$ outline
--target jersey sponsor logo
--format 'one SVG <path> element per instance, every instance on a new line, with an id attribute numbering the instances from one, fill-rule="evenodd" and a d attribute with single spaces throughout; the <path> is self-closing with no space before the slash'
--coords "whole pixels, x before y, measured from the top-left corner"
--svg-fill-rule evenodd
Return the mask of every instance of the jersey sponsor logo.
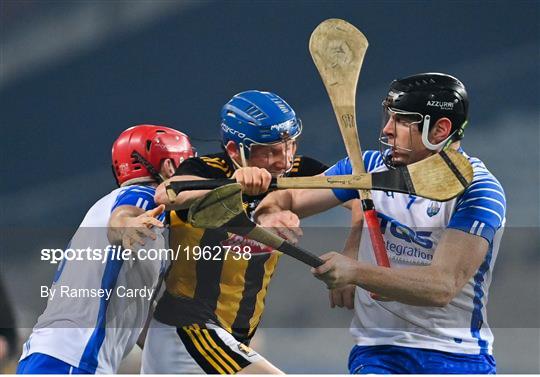
<path id="1" fill-rule="evenodd" d="M 257 241 L 238 235 L 233 235 L 227 239 L 220 242 L 221 246 L 228 246 L 232 247 L 237 246 L 237 250 L 240 250 L 247 246 L 251 254 L 255 254 L 272 253 L 274 249 Z M 239 252 L 238 251 L 231 249 L 231 251 Z"/>
<path id="2" fill-rule="evenodd" d="M 441 109 L 442 110 L 453 110 L 454 104 L 453 102 L 438 101 L 434 101 L 428 100 L 426 105 L 432 107 L 437 107 Z"/>
<path id="3" fill-rule="evenodd" d="M 380 225 L 382 234 L 385 234 L 388 227 L 390 232 L 394 237 L 403 240 L 409 243 L 413 243 L 418 245 L 426 249 L 431 249 L 433 246 L 433 242 L 430 238 L 432 231 L 416 231 L 392 218 L 381 213 L 377 213 L 377 215 L 381 220 Z"/>
<path id="4" fill-rule="evenodd" d="M 426 211 L 428 216 L 431 217 L 432 217 L 438 214 L 440 210 L 441 206 L 440 203 L 432 201 L 428 207 Z"/>
<path id="5" fill-rule="evenodd" d="M 430 251 L 426 251 L 414 246 L 409 246 L 396 243 L 386 240 L 385 245 L 386 250 L 390 252 L 390 256 L 395 260 L 401 260 L 413 263 L 426 264 L 430 264 L 433 258 L 432 252 L 431 254 Z"/>

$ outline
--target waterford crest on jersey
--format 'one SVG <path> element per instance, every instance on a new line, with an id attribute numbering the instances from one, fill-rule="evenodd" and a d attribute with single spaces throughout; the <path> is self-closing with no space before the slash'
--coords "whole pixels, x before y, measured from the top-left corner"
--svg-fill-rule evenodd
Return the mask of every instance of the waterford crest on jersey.
<path id="1" fill-rule="evenodd" d="M 60 263 L 51 287 L 46 310 L 40 317 L 30 337 L 24 345 L 21 360 L 34 353 L 42 353 L 56 358 L 90 373 L 116 373 L 121 360 L 134 346 L 146 320 L 152 297 L 158 283 L 159 277 L 165 268 L 165 260 L 139 260 L 135 258 L 128 260 L 123 260 L 111 252 L 92 261 L 83 255 L 83 260 L 64 260 Z M 115 190 L 95 203 L 86 215 L 66 249 L 85 249 L 89 247 L 96 250 L 113 250 L 107 238 L 107 224 L 111 213 L 117 206 L 130 205 L 149 210 L 155 207 L 153 198 L 155 189 L 147 186 L 131 186 Z M 145 249 L 156 248 L 165 248 L 164 237 L 160 233 L 156 241 L 146 240 Z M 162 230 L 154 228 L 158 233 Z"/>
<path id="2" fill-rule="evenodd" d="M 493 337 L 487 322 L 486 307 L 491 275 L 497 255 L 505 221 L 505 196 L 502 187 L 479 159 L 468 157 L 474 168 L 474 178 L 472 183 L 460 197 L 447 202 L 437 202 L 415 196 L 390 192 L 372 191 L 373 200 L 377 209 L 387 252 L 393 268 L 431 264 L 437 245 L 446 228 L 457 229 L 486 239 L 489 244 L 488 252 L 482 265 L 458 295 L 445 307 L 424 307 L 408 305 L 397 302 L 376 301 L 370 298 L 369 293 L 362 289 L 356 289 L 355 312 L 350 331 L 358 345 L 392 345 L 440 350 L 448 352 L 474 354 L 492 354 Z M 368 231 L 364 224 L 358 259 L 376 264 Z M 365 151 L 364 161 L 367 172 L 387 170 L 378 151 Z M 351 174 L 352 168 L 347 157 L 338 162 L 324 174 L 331 175 Z M 343 202 L 358 196 L 357 192 L 349 190 L 334 190 L 334 194 Z"/>

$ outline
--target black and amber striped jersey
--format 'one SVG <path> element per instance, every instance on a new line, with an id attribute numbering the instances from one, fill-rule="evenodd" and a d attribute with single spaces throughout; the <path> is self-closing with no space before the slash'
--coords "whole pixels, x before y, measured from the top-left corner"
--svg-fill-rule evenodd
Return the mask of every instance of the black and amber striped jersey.
<path id="1" fill-rule="evenodd" d="M 187 210 L 170 212 L 170 248 L 178 252 L 166 277 L 166 292 L 158 303 L 154 317 L 164 323 L 178 327 L 199 323 L 214 322 L 234 335 L 236 339 L 247 343 L 254 333 L 261 319 L 267 288 L 281 253 L 254 241 L 218 230 L 193 228 L 186 220 Z M 177 170 L 176 175 L 193 175 L 211 179 L 216 178 L 230 178 L 234 171 L 234 165 L 225 152 L 185 160 Z M 295 156 L 292 169 L 287 176 L 310 176 L 322 173 L 328 168 L 319 161 L 303 156 Z M 249 215 L 266 195 L 253 196 L 244 195 L 242 200 Z M 239 250 L 246 251 L 246 246 L 250 256 L 241 258 L 234 254 L 225 256 L 226 250 Z M 201 250 L 209 250 L 206 256 L 199 254 Z M 237 249 L 232 246 L 242 246 Z"/>

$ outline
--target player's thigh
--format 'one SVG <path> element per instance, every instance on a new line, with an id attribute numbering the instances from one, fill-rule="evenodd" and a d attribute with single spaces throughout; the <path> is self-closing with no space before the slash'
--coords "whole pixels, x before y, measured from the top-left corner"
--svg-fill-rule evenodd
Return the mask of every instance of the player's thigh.
<path id="1" fill-rule="evenodd" d="M 213 331 L 216 337 L 224 342 L 229 351 L 235 353 L 239 356 L 246 359 L 243 368 L 235 372 L 238 374 L 285 374 L 280 370 L 251 348 L 240 342 L 229 333 L 220 327 L 212 325 L 206 325 L 210 335 Z"/>
<path id="2" fill-rule="evenodd" d="M 278 369 L 274 367 L 260 355 L 255 351 L 237 340 L 228 332 L 222 328 L 213 324 L 199 325 L 195 324 L 191 326 L 185 326 L 179 329 L 178 333 L 191 356 L 207 374 L 235 374 L 240 372 L 253 374 L 264 373 L 281 373 Z"/>
<path id="3" fill-rule="evenodd" d="M 279 369 L 265 359 L 263 359 L 249 365 L 238 372 L 237 374 L 284 374 L 284 372 Z"/>
<path id="4" fill-rule="evenodd" d="M 177 328 L 163 324 L 153 319 L 150 325 L 143 351 L 141 372 L 147 374 L 234 374 L 238 373 L 259 374 L 278 374 L 282 372 L 275 367 L 256 352 L 237 340 L 229 333 L 220 327 L 212 324 L 194 324 Z"/>
<path id="5" fill-rule="evenodd" d="M 146 374 L 200 374 L 204 373 L 197 363 L 193 361 L 177 332 L 177 327 L 166 325 L 152 318 L 147 334 L 143 350 L 141 364 L 141 373 Z"/>

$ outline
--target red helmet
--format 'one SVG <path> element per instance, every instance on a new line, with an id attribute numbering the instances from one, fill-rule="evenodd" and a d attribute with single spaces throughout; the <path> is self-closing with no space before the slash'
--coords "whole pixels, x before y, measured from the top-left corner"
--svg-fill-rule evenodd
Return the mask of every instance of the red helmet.
<path id="1" fill-rule="evenodd" d="M 119 186 L 141 182 L 155 181 L 162 182 L 159 173 L 163 159 L 172 159 L 176 168 L 185 160 L 196 155 L 187 135 L 183 133 L 168 127 L 151 125 L 138 125 L 129 128 L 123 132 L 114 143 L 112 147 L 112 161 L 113 173 Z"/>

